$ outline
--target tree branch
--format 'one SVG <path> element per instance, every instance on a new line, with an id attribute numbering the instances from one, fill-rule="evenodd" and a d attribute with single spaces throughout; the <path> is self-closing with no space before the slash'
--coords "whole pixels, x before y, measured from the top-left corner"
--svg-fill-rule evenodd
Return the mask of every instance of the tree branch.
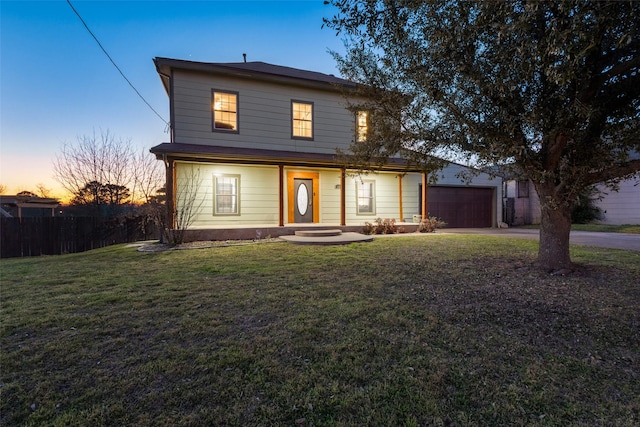
<path id="1" fill-rule="evenodd" d="M 635 159 L 620 165 L 601 170 L 588 174 L 585 180 L 587 185 L 591 185 L 609 181 L 617 179 L 631 176 L 640 172 L 640 159 Z"/>

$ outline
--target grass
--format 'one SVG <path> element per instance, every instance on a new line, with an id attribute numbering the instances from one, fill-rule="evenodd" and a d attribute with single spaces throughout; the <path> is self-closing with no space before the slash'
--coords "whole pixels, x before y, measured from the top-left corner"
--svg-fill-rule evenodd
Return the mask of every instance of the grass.
<path id="1" fill-rule="evenodd" d="M 74 255 L 1 260 L 2 306 L 0 317 L 0 424 L 9 426 L 124 425 L 158 426 L 263 425 L 349 426 L 354 425 L 536 425 L 546 426 L 589 425 L 631 426 L 640 424 L 640 341 L 637 334 L 640 323 L 640 252 L 572 247 L 573 260 L 584 265 L 580 275 L 551 276 L 532 267 L 537 247 L 534 241 L 487 236 L 435 235 L 378 239 L 371 243 L 321 247 L 282 243 L 151 253 L 142 253 L 121 245 Z"/>
<path id="2" fill-rule="evenodd" d="M 618 225 L 596 224 L 572 224 L 572 230 L 581 231 L 604 232 L 623 233 L 640 234 L 640 225 Z"/>
<path id="3" fill-rule="evenodd" d="M 571 229 L 573 231 L 607 232 L 614 233 L 621 233 L 640 234 L 640 225 L 628 225 L 630 224 L 622 225 L 594 224 L 572 224 Z M 517 226 L 517 228 L 537 229 L 541 228 L 539 224 L 531 225 Z"/>

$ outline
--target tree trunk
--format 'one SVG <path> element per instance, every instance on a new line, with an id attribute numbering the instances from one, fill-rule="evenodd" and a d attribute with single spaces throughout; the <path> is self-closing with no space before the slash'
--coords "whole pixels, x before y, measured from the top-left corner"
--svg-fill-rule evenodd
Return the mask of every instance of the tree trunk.
<path id="1" fill-rule="evenodd" d="M 572 270 L 572 265 L 570 257 L 569 244 L 571 225 L 571 206 L 556 207 L 550 206 L 541 201 L 541 218 L 540 235 L 538 257 L 538 262 L 541 267 L 548 271 L 556 271 L 566 269 Z"/>

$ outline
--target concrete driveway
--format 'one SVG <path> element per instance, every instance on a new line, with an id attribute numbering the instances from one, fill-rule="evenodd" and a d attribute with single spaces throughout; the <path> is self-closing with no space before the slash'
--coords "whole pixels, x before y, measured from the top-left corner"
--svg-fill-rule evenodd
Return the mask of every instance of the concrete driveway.
<path id="1" fill-rule="evenodd" d="M 640 251 L 640 235 L 636 234 L 596 232 L 576 231 L 570 232 L 570 243 L 575 244 L 638 251 Z M 473 234 L 494 235 L 517 238 L 526 238 L 539 240 L 539 230 L 513 228 L 507 229 L 484 228 L 472 229 L 453 229 L 444 229 L 436 231 L 439 234 Z"/>

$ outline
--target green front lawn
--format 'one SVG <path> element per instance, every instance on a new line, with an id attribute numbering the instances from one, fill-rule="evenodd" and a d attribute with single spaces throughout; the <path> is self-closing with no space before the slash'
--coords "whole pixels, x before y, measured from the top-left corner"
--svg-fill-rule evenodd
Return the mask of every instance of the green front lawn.
<path id="1" fill-rule="evenodd" d="M 572 224 L 571 229 L 573 231 L 607 232 L 614 233 L 621 233 L 640 234 L 640 225 L 618 225 L 596 224 Z M 516 226 L 516 228 L 539 229 L 541 225 L 537 224 L 533 225 Z"/>
<path id="2" fill-rule="evenodd" d="M 640 341 L 637 334 L 640 323 L 640 252 L 573 247 L 572 258 L 585 266 L 579 274 L 553 277 L 532 267 L 538 243 L 497 236 L 431 235 L 378 239 L 370 243 L 341 246 L 299 246 L 283 243 L 146 253 L 122 245 L 73 255 L 1 260 L 0 371 L 0 424 L 8 426 L 127 425 L 147 426 L 278 425 L 291 426 L 416 425 L 607 425 L 630 426 L 640 424 Z"/>

